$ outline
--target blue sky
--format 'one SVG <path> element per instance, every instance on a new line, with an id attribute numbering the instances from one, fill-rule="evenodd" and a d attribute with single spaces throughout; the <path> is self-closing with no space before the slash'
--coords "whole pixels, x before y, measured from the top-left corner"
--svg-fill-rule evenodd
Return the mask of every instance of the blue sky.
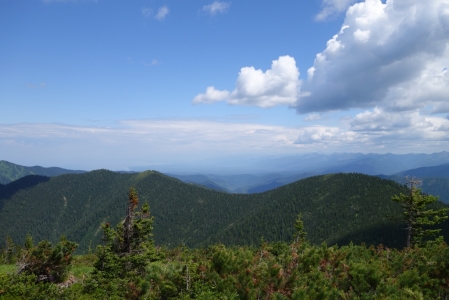
<path id="1" fill-rule="evenodd" d="M 85 169 L 107 168 L 116 170 L 142 166 L 163 170 L 164 166 L 211 161 L 228 157 L 258 157 L 268 155 L 288 155 L 312 152 L 373 152 L 386 153 L 435 152 L 449 149 L 449 0 L 366 0 L 256 1 L 144 0 L 140 1 L 104 0 L 42 0 L 16 1 L 0 0 L 0 159 L 24 165 L 38 165 Z"/>

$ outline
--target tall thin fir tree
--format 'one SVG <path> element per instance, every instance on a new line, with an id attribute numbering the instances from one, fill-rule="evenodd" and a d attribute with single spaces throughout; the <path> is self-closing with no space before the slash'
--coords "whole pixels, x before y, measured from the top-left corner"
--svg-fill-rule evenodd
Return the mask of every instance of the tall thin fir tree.
<path id="1" fill-rule="evenodd" d="M 444 208 L 435 210 L 436 209 L 428 209 L 427 205 L 438 201 L 438 197 L 430 195 L 423 194 L 418 186 L 421 184 L 421 181 L 414 178 L 406 177 L 407 181 L 406 185 L 408 186 L 410 192 L 406 195 L 402 194 L 393 196 L 391 200 L 400 203 L 403 210 L 403 216 L 400 218 L 390 216 L 390 218 L 399 221 L 404 221 L 407 225 L 406 229 L 407 231 L 406 244 L 407 248 L 417 245 L 418 246 L 424 246 L 426 242 L 425 238 L 429 239 L 438 235 L 441 229 L 428 228 L 429 227 L 440 224 L 448 218 L 447 213 L 448 209 Z M 439 240 L 443 240 L 442 235 L 436 239 Z"/>
<path id="2" fill-rule="evenodd" d="M 299 213 L 295 222 L 295 229 L 296 231 L 294 235 L 294 242 L 304 242 L 306 238 L 307 233 L 305 231 L 301 213 L 300 214 Z"/>

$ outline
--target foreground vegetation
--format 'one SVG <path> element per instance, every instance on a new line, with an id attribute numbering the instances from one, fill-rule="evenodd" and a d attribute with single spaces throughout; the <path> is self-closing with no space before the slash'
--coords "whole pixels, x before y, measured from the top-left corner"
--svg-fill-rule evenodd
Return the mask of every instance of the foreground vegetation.
<path id="1" fill-rule="evenodd" d="M 36 283 L 36 276 L 28 275 L 0 274 L 0 298 L 5 299 L 25 298 L 30 299 L 176 299 L 446 299 L 449 295 L 449 248 L 443 243 L 439 243 L 401 250 L 389 249 L 382 246 L 372 247 L 350 245 L 341 247 L 313 246 L 306 242 L 288 243 L 263 243 L 258 247 L 227 247 L 223 245 L 216 245 L 203 249 L 189 249 L 182 247 L 170 250 L 157 248 L 157 255 L 138 273 L 125 274 L 121 277 L 109 277 L 94 268 L 94 272 L 79 273 L 74 283 L 66 287 L 48 283 Z"/>
<path id="2" fill-rule="evenodd" d="M 12 273 L 10 265 L 0 267 L 0 295 L 2 299 L 251 299 L 446 299 L 449 295 L 449 249 L 440 237 L 435 240 L 422 238 L 438 234 L 438 230 L 426 227 L 432 223 L 436 224 L 446 219 L 445 210 L 429 210 L 426 206 L 437 199 L 422 194 L 412 186 L 408 195 L 402 194 L 392 199 L 403 204 L 403 220 L 407 225 L 410 245 L 402 250 L 391 249 L 382 245 L 368 247 L 363 244 L 342 246 L 312 245 L 307 241 L 304 223 L 301 215 L 297 216 L 292 243 L 279 242 L 269 243 L 261 240 L 259 246 L 227 247 L 220 243 L 205 248 L 191 249 L 183 246 L 172 249 L 155 247 L 152 239 L 153 219 L 149 213 L 149 206 L 145 203 L 139 210 L 136 190 L 131 189 L 128 196 L 128 206 L 126 218 L 115 227 L 106 222 L 103 226 L 104 243 L 97 247 L 96 255 L 72 256 L 77 245 L 63 238 L 54 246 L 46 240 L 34 245 L 29 235 L 23 247 L 14 246 L 9 238 L 8 246 L 2 253 L 3 261 L 18 263 L 18 273 Z"/>

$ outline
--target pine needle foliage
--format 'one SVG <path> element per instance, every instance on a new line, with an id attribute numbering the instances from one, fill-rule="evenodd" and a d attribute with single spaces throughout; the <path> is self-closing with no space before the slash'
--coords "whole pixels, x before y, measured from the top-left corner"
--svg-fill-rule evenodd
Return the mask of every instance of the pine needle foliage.
<path id="1" fill-rule="evenodd" d="M 298 216 L 295 222 L 295 227 L 296 231 L 294 235 L 294 241 L 297 242 L 301 242 L 305 241 L 307 233 L 306 232 L 304 228 L 304 223 L 302 219 L 302 215 L 300 214 L 298 214 Z"/>
<path id="2" fill-rule="evenodd" d="M 61 237 L 60 242 L 54 246 L 53 246 L 51 242 L 44 240 L 34 246 L 30 236 L 26 239 L 25 247 L 22 251 L 22 258 L 18 261 L 19 269 L 19 273 L 22 273 L 26 275 L 36 275 L 36 282 L 45 282 L 58 283 L 63 281 L 66 277 L 70 268 L 73 253 L 78 245 L 74 242 L 68 241 L 65 237 Z"/>
<path id="3" fill-rule="evenodd" d="M 102 225 L 105 244 L 97 247 L 97 255 L 98 259 L 94 264 L 95 269 L 93 273 L 92 281 L 87 285 L 87 290 L 93 291 L 99 286 L 107 284 L 114 294 L 119 291 L 123 292 L 122 296 L 130 299 L 139 298 L 142 293 L 145 293 L 146 285 L 141 279 L 146 273 L 145 267 L 156 258 L 156 254 L 154 244 L 152 237 L 153 223 L 153 217 L 150 217 L 150 211 L 148 203 L 143 204 L 141 208 L 137 210 L 139 201 L 137 191 L 133 187 L 129 189 L 128 200 L 127 216 L 113 229 L 108 222 Z"/>
<path id="4" fill-rule="evenodd" d="M 420 188 L 416 186 L 420 184 L 420 181 L 414 178 L 407 178 L 407 185 L 409 190 L 409 194 L 403 194 L 401 193 L 392 197 L 392 201 L 400 203 L 403 210 L 403 214 L 402 218 L 396 218 L 390 217 L 393 219 L 403 221 L 407 224 L 407 243 L 406 241 L 407 248 L 414 246 L 424 246 L 429 240 L 429 239 L 438 235 L 441 229 L 435 229 L 433 226 L 437 225 L 447 220 L 447 208 L 436 209 L 428 208 L 429 205 L 438 201 L 438 197 L 427 195 L 422 193 Z M 442 241 L 443 237 L 441 236 L 436 239 Z"/>

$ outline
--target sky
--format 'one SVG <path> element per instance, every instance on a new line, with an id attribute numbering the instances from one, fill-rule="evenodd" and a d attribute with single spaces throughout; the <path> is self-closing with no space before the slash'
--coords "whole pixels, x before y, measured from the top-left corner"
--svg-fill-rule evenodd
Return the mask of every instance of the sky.
<path id="1" fill-rule="evenodd" d="M 234 1 L 190 0 L 26 0 L 20 1 L 0 0 L 0 159 L 27 166 L 37 165 L 89 170 L 103 168 L 114 170 L 131 170 L 145 167 L 163 171 L 166 167 L 214 163 L 230 164 L 268 156 L 296 155 L 314 152 L 324 153 L 345 152 L 378 153 L 432 153 L 449 149 L 449 0 L 303 0 L 267 1 L 245 0 Z"/>

